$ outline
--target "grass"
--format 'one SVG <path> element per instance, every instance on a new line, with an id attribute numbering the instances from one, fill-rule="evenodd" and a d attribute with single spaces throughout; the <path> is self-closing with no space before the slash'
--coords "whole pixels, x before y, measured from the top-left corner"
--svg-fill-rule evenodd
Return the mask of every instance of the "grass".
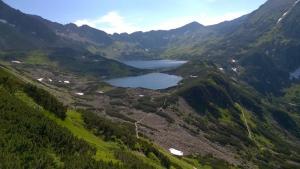
<path id="1" fill-rule="evenodd" d="M 256 141 L 261 144 L 257 145 L 262 149 L 265 149 L 265 147 L 274 148 L 274 146 L 271 141 L 264 137 L 265 136 L 257 135 L 255 134 L 254 136 Z"/>
<path id="2" fill-rule="evenodd" d="M 232 118 L 229 111 L 226 109 L 218 108 L 218 111 L 221 112 L 221 118 L 219 120 L 224 123 L 229 125 L 233 125 Z"/>
<path id="3" fill-rule="evenodd" d="M 247 120 L 247 122 L 250 128 L 250 130 L 253 137 L 253 139 L 257 145 L 260 149 L 265 149 L 266 147 L 270 147 L 270 148 L 274 147 L 270 140 L 269 140 L 265 137 L 256 133 L 253 133 L 251 130 L 252 129 L 256 128 L 257 126 L 254 119 L 253 118 L 250 112 L 238 104 L 235 104 L 235 107 L 241 112 L 243 112 L 246 119 L 244 120 L 243 116 L 241 114 L 241 119 L 245 124 Z"/>
<path id="4" fill-rule="evenodd" d="M 145 155 L 138 152 L 134 152 L 132 151 L 129 153 L 131 153 L 136 157 L 140 159 L 145 163 L 147 163 L 151 165 L 157 169 L 163 169 L 163 166 L 162 168 L 159 161 L 152 160 L 154 159 L 147 158 L 144 156 Z"/>
<path id="5" fill-rule="evenodd" d="M 73 134 L 77 137 L 87 142 L 91 145 L 96 148 L 96 152 L 95 159 L 110 162 L 110 161 L 115 162 L 119 162 L 114 156 L 114 150 L 118 149 L 119 148 L 117 144 L 112 142 L 106 142 L 101 139 L 93 134 L 84 127 L 84 124 L 82 119 L 81 114 L 73 110 L 69 110 L 67 113 L 67 116 L 65 120 L 62 120 L 58 118 L 53 114 L 43 109 L 38 105 L 29 97 L 25 94 L 21 92 L 19 92 L 15 95 L 30 106 L 40 109 L 44 114 L 46 116 L 50 119 L 54 121 L 61 126 L 66 128 Z"/>
<path id="6" fill-rule="evenodd" d="M 238 104 L 235 104 L 235 107 L 242 113 L 243 113 L 244 113 L 245 119 L 243 117 L 241 113 L 241 115 L 240 117 L 242 121 L 246 123 L 247 122 L 250 128 L 256 128 L 256 124 L 254 119 L 253 118 L 251 114 L 251 112 L 250 112 L 246 109 Z"/>
<path id="7" fill-rule="evenodd" d="M 68 110 L 66 119 L 62 120 L 58 118 L 53 114 L 45 110 L 40 106 L 35 103 L 32 99 L 22 92 L 16 92 L 16 96 L 23 101 L 28 105 L 42 112 L 45 116 L 54 121 L 59 125 L 66 128 L 75 136 L 85 141 L 97 149 L 96 154 L 94 157 L 96 160 L 100 160 L 108 162 L 119 163 L 121 162 L 114 156 L 114 152 L 119 150 L 124 151 L 128 151 L 138 158 L 144 162 L 149 164 L 158 169 L 163 169 L 158 162 L 152 159 L 146 157 L 141 153 L 128 150 L 123 150 L 120 145 L 114 142 L 107 142 L 98 137 L 84 127 L 84 122 L 80 113 L 76 111 L 72 110 Z M 181 159 L 171 155 L 168 152 L 157 146 L 154 146 L 160 151 L 169 158 L 174 166 L 179 166 L 184 169 L 195 169 L 195 167 L 198 169 L 210 169 L 210 167 L 201 165 L 195 160 L 184 158 Z M 53 158 L 56 161 L 57 165 L 63 165 L 58 157 L 54 154 L 52 154 Z"/>
<path id="8" fill-rule="evenodd" d="M 46 53 L 45 53 L 41 51 L 34 51 L 30 52 L 26 58 L 25 62 L 28 64 L 37 65 L 54 65 L 54 63 L 50 61 Z"/>
<path id="9" fill-rule="evenodd" d="M 298 103 L 300 103 L 300 85 L 293 85 L 293 86 L 285 90 L 285 94 L 283 99 L 290 103 L 291 104 L 293 104 L 297 106 L 300 106 Z"/>
<path id="10" fill-rule="evenodd" d="M 54 152 L 51 151 L 47 153 L 53 158 L 54 163 L 57 168 L 63 168 L 64 164 L 61 160 Z"/>
<path id="11" fill-rule="evenodd" d="M 84 140 L 95 147 L 97 150 L 95 158 L 99 160 L 110 161 L 115 161 L 114 156 L 114 150 L 118 149 L 118 145 L 116 143 L 110 142 L 105 142 L 101 139 L 93 134 L 91 132 L 84 128 L 84 124 L 82 119 L 81 114 L 73 110 L 69 110 L 67 113 L 67 118 L 63 121 L 60 120 L 55 117 L 56 118 L 50 117 L 55 115 L 50 114 L 46 115 L 50 118 L 57 121 L 58 123 L 67 128 L 76 136 Z"/>
<path id="12" fill-rule="evenodd" d="M 156 148 L 161 152 L 167 157 L 171 160 L 172 166 L 180 166 L 181 168 L 186 169 L 211 169 L 211 167 L 209 166 L 204 165 L 206 166 L 204 166 L 200 164 L 195 160 L 183 157 L 181 158 L 176 157 L 167 152 L 161 148 L 157 146 L 154 147 Z M 170 168 L 174 169 L 172 167 Z"/>
<path id="13" fill-rule="evenodd" d="M 96 90 L 101 91 L 105 92 L 105 93 L 110 91 L 114 89 L 113 87 L 109 85 L 104 82 L 100 82 L 98 85 L 98 89 Z"/>

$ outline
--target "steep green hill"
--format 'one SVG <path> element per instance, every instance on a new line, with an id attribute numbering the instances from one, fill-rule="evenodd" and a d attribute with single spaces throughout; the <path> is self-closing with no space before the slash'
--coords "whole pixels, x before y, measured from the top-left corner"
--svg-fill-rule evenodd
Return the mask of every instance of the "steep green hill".
<path id="1" fill-rule="evenodd" d="M 0 114 L 1 128 L 0 147 L 1 151 L 0 160 L 0 167 L 5 169 L 28 168 L 100 168 L 119 169 L 123 168 L 134 169 L 155 169 L 174 168 L 178 169 L 211 168 L 208 166 L 204 166 L 195 160 L 174 157 L 149 141 L 145 139 L 137 139 L 131 125 L 124 123 L 118 124 L 89 112 L 67 109 L 57 100 L 46 91 L 25 83 L 21 80 L 15 77 L 7 70 L 0 68 Z"/>
<path id="2" fill-rule="evenodd" d="M 49 86 L 53 85 L 57 89 L 63 88 L 71 92 L 88 89 L 84 97 L 74 98 L 74 107 L 78 103 L 96 102 L 104 101 L 110 106 L 88 105 L 91 110 L 109 108 L 118 120 L 114 121 L 85 110 L 77 110 L 61 103 L 56 97 L 50 94 L 43 82 L 37 87 L 14 76 L 9 70 L 0 67 L 0 168 L 60 168 L 159 169 L 260 168 L 264 169 L 283 168 L 300 168 L 300 151 L 299 80 L 290 74 L 300 67 L 299 15 L 300 1 L 294 0 L 269 0 L 257 10 L 238 19 L 210 26 L 204 26 L 195 22 L 176 29 L 164 31 L 137 32 L 130 34 L 117 34 L 111 35 L 87 26 L 79 27 L 73 24 L 64 25 L 46 20 L 40 17 L 25 14 L 8 6 L 0 0 L 0 62 L 11 65 L 24 74 L 34 74 L 32 77 L 65 75 L 55 80 L 57 84 L 49 82 Z M 148 72 L 130 67 L 109 58 L 120 59 L 183 58 L 189 60 L 187 64 L 169 72 L 182 76 L 184 80 L 176 87 L 160 91 L 150 91 L 142 89 L 112 89 L 111 93 L 104 91 L 93 91 L 100 86 L 89 82 L 99 83 L 99 79 L 138 74 Z M 153 126 L 142 126 L 154 133 L 168 132 L 174 128 L 184 131 L 188 139 L 198 139 L 210 146 L 211 155 L 202 156 L 206 147 L 200 147 L 199 154 L 194 154 L 187 157 L 174 157 L 147 138 L 136 139 L 134 121 L 131 117 L 138 114 L 153 114 L 163 122 L 158 130 Z M 60 85 L 62 79 L 71 78 L 81 81 L 77 76 L 88 78 L 87 82 L 67 86 Z M 228 158 L 220 158 L 230 154 L 241 166 L 230 166 Z M 219 158 L 228 160 L 228 162 L 214 158 L 216 150 Z M 188 149 L 199 148 L 193 145 L 186 144 Z M 119 97 L 113 98 L 113 93 Z M 136 114 L 132 115 L 131 108 Z M 145 97 L 144 92 L 150 96 Z"/>

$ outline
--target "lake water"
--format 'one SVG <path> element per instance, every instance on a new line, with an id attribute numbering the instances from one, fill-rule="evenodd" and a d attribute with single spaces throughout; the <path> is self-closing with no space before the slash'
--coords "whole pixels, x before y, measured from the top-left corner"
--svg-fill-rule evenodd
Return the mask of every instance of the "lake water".
<path id="1" fill-rule="evenodd" d="M 164 73 L 152 73 L 148 74 L 139 76 L 128 77 L 113 79 L 106 81 L 110 84 L 117 87 L 139 88 L 143 88 L 155 90 L 164 89 L 178 85 L 178 84 L 182 79 L 182 77 L 177 76 L 173 75 L 169 75 Z"/>
<path id="2" fill-rule="evenodd" d="M 186 61 L 170 60 L 150 60 L 146 61 L 124 61 L 122 62 L 130 66 L 142 69 L 164 69 L 175 68 L 180 66 L 186 63 Z"/>
<path id="3" fill-rule="evenodd" d="M 143 88 L 155 90 L 164 89 L 171 87 L 177 86 L 178 84 L 182 79 L 182 77 L 173 75 L 171 75 L 164 73 L 150 73 L 145 75 L 137 76 L 133 76 L 114 79 L 108 80 L 107 82 L 112 85 L 117 87 L 134 88 Z M 122 62 L 124 63 L 131 66 L 142 69 L 153 69 L 151 70 L 160 69 L 170 69 L 175 68 L 184 64 L 186 61 L 163 60 L 162 60 L 153 60 L 149 61 L 126 61 Z"/>

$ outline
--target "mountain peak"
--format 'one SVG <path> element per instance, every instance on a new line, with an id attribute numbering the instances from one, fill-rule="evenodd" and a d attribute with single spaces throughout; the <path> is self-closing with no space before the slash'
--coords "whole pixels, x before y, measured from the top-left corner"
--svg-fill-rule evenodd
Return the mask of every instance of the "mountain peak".
<path id="1" fill-rule="evenodd" d="M 5 3 L 1 0 L 0 1 L 0 6 L 1 8 L 8 5 L 5 4 L 7 3 Z"/>
<path id="2" fill-rule="evenodd" d="M 205 26 L 195 21 L 193 22 L 192 22 L 182 27 L 187 27 L 191 29 L 196 29 L 204 27 Z"/>
<path id="3" fill-rule="evenodd" d="M 181 31 L 185 31 L 183 32 L 190 31 L 196 31 L 200 29 L 205 27 L 205 26 L 197 22 L 192 22 L 190 23 L 185 25 L 179 28 L 178 28 L 174 30 Z"/>

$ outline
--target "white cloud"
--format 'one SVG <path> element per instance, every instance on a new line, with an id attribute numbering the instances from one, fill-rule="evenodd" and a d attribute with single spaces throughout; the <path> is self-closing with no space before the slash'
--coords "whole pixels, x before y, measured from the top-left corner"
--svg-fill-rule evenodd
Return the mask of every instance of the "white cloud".
<path id="1" fill-rule="evenodd" d="M 234 12 L 226 13 L 220 16 L 210 16 L 205 14 L 201 14 L 198 16 L 187 16 L 174 18 L 170 18 L 166 20 L 157 23 L 157 24 L 149 26 L 150 25 L 141 24 L 144 20 L 136 19 L 139 23 L 140 26 L 137 26 L 129 21 L 124 17 L 119 14 L 119 13 L 115 11 L 111 11 L 105 15 L 96 19 L 84 19 L 75 21 L 74 23 L 79 26 L 86 25 L 105 31 L 109 33 L 121 33 L 125 32 L 130 33 L 137 31 L 163 30 L 167 30 L 177 28 L 191 22 L 196 21 L 202 24 L 207 25 L 211 25 L 219 23 L 224 21 L 228 21 L 239 17 L 247 13 L 244 12 Z M 213 1 L 215 0 L 208 0 Z"/>
<path id="2" fill-rule="evenodd" d="M 115 11 L 112 11 L 99 18 L 92 20 L 94 19 L 84 19 L 75 21 L 74 23 L 79 26 L 86 25 L 103 30 L 109 33 L 121 33 L 126 32 L 130 33 L 135 31 L 138 30 L 133 24 L 126 22 L 125 18 L 122 17 L 119 13 Z"/>

